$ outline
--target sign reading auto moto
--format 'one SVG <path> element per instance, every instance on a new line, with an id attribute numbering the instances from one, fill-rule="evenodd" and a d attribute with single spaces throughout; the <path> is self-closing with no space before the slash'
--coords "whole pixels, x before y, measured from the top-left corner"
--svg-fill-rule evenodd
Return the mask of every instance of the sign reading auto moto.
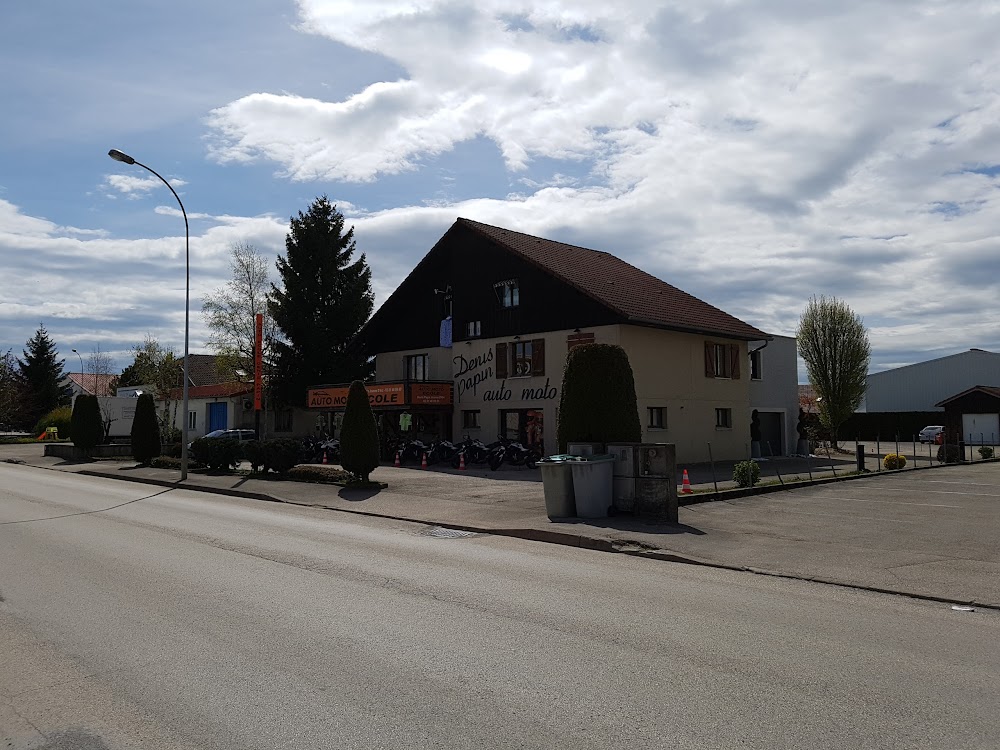
<path id="1" fill-rule="evenodd" d="M 308 390 L 308 407 L 313 408 L 341 409 L 346 406 L 349 391 L 349 387 L 333 387 L 335 388 L 312 389 Z M 373 407 L 379 406 L 388 407 L 405 405 L 404 385 L 399 383 L 391 384 L 373 384 L 366 387 L 370 402 Z"/>

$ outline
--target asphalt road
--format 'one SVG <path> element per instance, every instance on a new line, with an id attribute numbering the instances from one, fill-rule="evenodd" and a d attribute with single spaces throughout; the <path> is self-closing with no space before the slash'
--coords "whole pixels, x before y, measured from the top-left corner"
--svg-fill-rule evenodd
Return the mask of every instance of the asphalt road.
<path id="1" fill-rule="evenodd" d="M 495 537 L 433 537 L 424 526 L 78 476 L 31 467 L 0 466 L 0 748 L 547 748 L 996 748 L 1000 726 L 995 697 L 1000 693 L 1000 618 L 994 611 L 956 612 L 948 606 L 747 574 L 672 564 Z"/>

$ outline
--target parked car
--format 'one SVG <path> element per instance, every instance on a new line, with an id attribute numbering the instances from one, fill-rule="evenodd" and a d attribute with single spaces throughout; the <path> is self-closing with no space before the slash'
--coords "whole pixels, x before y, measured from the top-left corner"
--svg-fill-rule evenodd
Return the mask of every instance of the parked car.
<path id="1" fill-rule="evenodd" d="M 936 442 L 937 436 L 944 432 L 944 427 L 939 425 L 925 426 L 919 433 L 918 436 L 919 442 L 924 443 L 931 443 Z"/>
<path id="2" fill-rule="evenodd" d="M 246 429 L 220 429 L 209 432 L 201 438 L 204 439 L 210 439 L 223 438 L 234 439 L 242 442 L 256 439 L 256 434 L 254 430 Z M 188 444 L 188 449 L 190 450 L 193 442 Z"/>

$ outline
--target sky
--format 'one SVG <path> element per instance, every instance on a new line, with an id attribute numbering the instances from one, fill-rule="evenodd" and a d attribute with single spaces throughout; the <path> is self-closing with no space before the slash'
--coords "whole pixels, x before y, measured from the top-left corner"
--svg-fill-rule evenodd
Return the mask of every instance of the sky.
<path id="1" fill-rule="evenodd" d="M 229 279 L 229 249 L 235 242 L 250 242 L 271 259 L 283 252 L 289 219 L 324 194 L 342 210 L 372 268 L 376 305 L 385 299 L 458 216 L 609 252 L 772 334 L 793 335 L 810 296 L 841 297 L 865 320 L 872 344 L 872 372 L 976 348 L 1000 351 L 1000 242 L 996 239 L 1000 152 L 1000 3 L 969 0 L 710 0 L 663 1 L 331 0 L 101 0 L 36 0 L 0 5 L 0 191 L 0 348 L 18 353 L 43 323 L 72 372 L 98 348 L 124 368 L 131 348 L 149 335 L 182 353 L 184 325 L 184 225 L 171 191 L 145 170 L 108 159 L 108 149 L 119 148 L 163 175 L 180 195 L 190 219 L 191 287 L 190 350 L 208 352 L 200 302 Z"/>

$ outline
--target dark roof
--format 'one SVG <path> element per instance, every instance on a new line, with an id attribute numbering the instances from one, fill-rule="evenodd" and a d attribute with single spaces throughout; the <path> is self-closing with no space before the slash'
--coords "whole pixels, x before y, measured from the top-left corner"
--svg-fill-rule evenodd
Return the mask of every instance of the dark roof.
<path id="1" fill-rule="evenodd" d="M 951 402 L 977 391 L 996 398 L 1000 399 L 1000 387 L 992 386 L 987 386 L 977 385 L 962 392 L 947 398 L 934 405 L 937 407 L 942 407 Z"/>
<path id="2" fill-rule="evenodd" d="M 488 238 L 498 245 L 518 255 L 619 314 L 631 323 L 700 333 L 713 333 L 746 340 L 770 340 L 770 335 L 608 253 L 545 239 L 459 217 L 456 222 Z"/>
<path id="3" fill-rule="evenodd" d="M 189 386 L 201 386 L 217 384 L 223 381 L 223 375 L 218 371 L 217 355 L 189 354 L 190 360 L 188 367 Z M 180 361 L 183 365 L 183 357 Z"/>

